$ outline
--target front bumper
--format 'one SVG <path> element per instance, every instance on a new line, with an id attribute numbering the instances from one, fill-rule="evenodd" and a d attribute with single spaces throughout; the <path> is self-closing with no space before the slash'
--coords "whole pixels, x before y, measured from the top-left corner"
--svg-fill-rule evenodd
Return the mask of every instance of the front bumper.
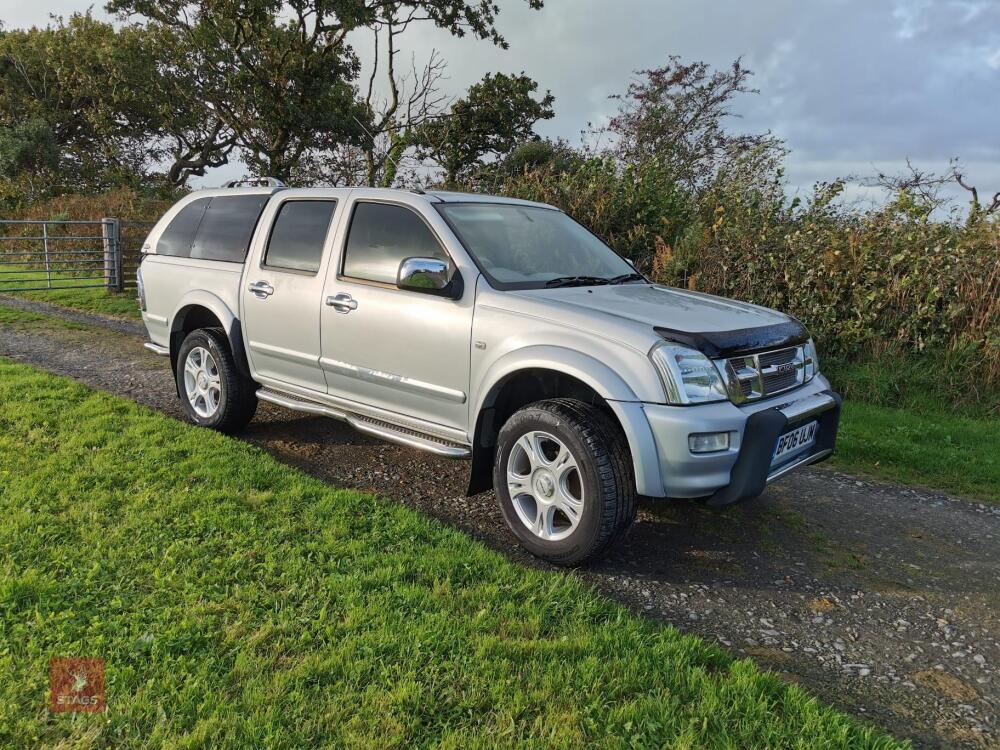
<path id="1" fill-rule="evenodd" d="M 841 409 L 841 397 L 831 390 L 829 382 L 820 375 L 803 388 L 771 399 L 738 407 L 728 402 L 687 407 L 644 404 L 643 408 L 655 445 L 657 472 L 663 489 L 655 495 L 677 498 L 707 497 L 712 505 L 725 505 L 759 495 L 769 483 L 795 469 L 827 458 L 832 452 L 836 439 Z M 784 462 L 771 466 L 773 452 L 779 436 L 786 431 L 814 420 L 818 421 L 819 427 L 815 444 Z M 688 437 L 691 433 L 730 432 L 730 449 L 716 453 L 694 454 L 689 450 Z"/>
<path id="2" fill-rule="evenodd" d="M 798 468 L 824 460 L 832 454 L 836 439 L 842 403 L 841 396 L 830 390 L 785 405 L 757 412 L 748 418 L 744 430 L 741 451 L 731 471 L 730 483 L 714 492 L 708 500 L 710 505 L 723 506 L 762 494 L 768 483 Z M 816 440 L 813 446 L 805 452 L 775 466 L 771 462 L 777 440 L 787 429 L 804 424 L 815 419 L 819 425 Z"/>

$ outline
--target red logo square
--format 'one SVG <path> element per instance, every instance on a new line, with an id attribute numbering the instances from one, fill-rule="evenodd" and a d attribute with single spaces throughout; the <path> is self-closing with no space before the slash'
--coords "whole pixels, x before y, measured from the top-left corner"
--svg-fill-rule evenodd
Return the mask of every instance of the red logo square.
<path id="1" fill-rule="evenodd" d="M 49 709 L 53 712 L 100 712 L 106 710 L 105 683 L 105 660 L 100 658 L 57 657 L 50 660 L 50 694 Z"/>

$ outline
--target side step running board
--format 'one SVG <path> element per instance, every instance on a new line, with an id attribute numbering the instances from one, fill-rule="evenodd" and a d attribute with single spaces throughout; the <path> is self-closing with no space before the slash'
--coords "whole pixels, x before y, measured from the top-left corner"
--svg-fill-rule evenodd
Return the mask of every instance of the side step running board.
<path id="1" fill-rule="evenodd" d="M 266 388 L 261 388 L 255 393 L 259 400 L 271 403 L 294 410 L 347 421 L 347 414 L 320 403 L 308 399 L 279 392 Z"/>
<path id="2" fill-rule="evenodd" d="M 265 388 L 257 390 L 257 399 L 297 411 L 343 420 L 359 431 L 392 442 L 427 451 L 442 456 L 452 458 L 468 458 L 472 453 L 468 447 L 453 443 L 401 426 L 363 416 L 342 411 L 318 402 Z"/>
<path id="3" fill-rule="evenodd" d="M 356 415 L 348 415 L 347 420 L 350 425 L 359 431 L 393 442 L 428 451 L 448 458 L 468 458 L 471 454 L 470 448 L 445 441 L 419 432 L 378 420 Z"/>

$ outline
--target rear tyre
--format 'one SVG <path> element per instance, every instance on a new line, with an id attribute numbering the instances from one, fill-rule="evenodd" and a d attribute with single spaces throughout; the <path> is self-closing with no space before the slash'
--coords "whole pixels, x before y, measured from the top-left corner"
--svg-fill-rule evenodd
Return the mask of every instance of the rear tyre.
<path id="1" fill-rule="evenodd" d="M 256 384 L 239 372 L 222 329 L 206 328 L 193 331 L 184 339 L 178 355 L 175 375 L 183 407 L 191 420 L 196 424 L 226 433 L 234 433 L 245 427 L 253 417 L 257 409 Z"/>
<path id="2" fill-rule="evenodd" d="M 616 542 L 635 519 L 637 498 L 631 460 L 625 438 L 610 417 L 596 407 L 574 399 L 552 399 L 531 404 L 516 412 L 500 430 L 494 472 L 494 487 L 505 521 L 522 545 L 534 555 L 558 565 L 576 565 L 597 557 Z"/>

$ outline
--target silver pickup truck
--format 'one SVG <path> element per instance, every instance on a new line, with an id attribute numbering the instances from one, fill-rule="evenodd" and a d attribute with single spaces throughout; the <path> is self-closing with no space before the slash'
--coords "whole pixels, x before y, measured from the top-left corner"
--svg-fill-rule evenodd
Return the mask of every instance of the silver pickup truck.
<path id="1" fill-rule="evenodd" d="M 238 431 L 252 419 L 259 401 L 347 421 L 360 431 L 440 455 L 471 460 L 468 494 L 494 489 L 505 520 L 524 548 L 557 564 L 576 565 L 610 547 L 635 517 L 637 497 L 703 499 L 720 506 L 759 495 L 771 480 L 832 454 L 842 401 L 819 371 L 815 345 L 798 320 L 774 310 L 652 283 L 569 216 L 548 205 L 485 195 L 359 188 L 290 189 L 270 180 L 263 186 L 196 191 L 180 200 L 158 222 L 145 243 L 139 274 L 140 303 L 152 350 L 169 356 L 181 402 L 194 423 L 226 432 Z"/>

